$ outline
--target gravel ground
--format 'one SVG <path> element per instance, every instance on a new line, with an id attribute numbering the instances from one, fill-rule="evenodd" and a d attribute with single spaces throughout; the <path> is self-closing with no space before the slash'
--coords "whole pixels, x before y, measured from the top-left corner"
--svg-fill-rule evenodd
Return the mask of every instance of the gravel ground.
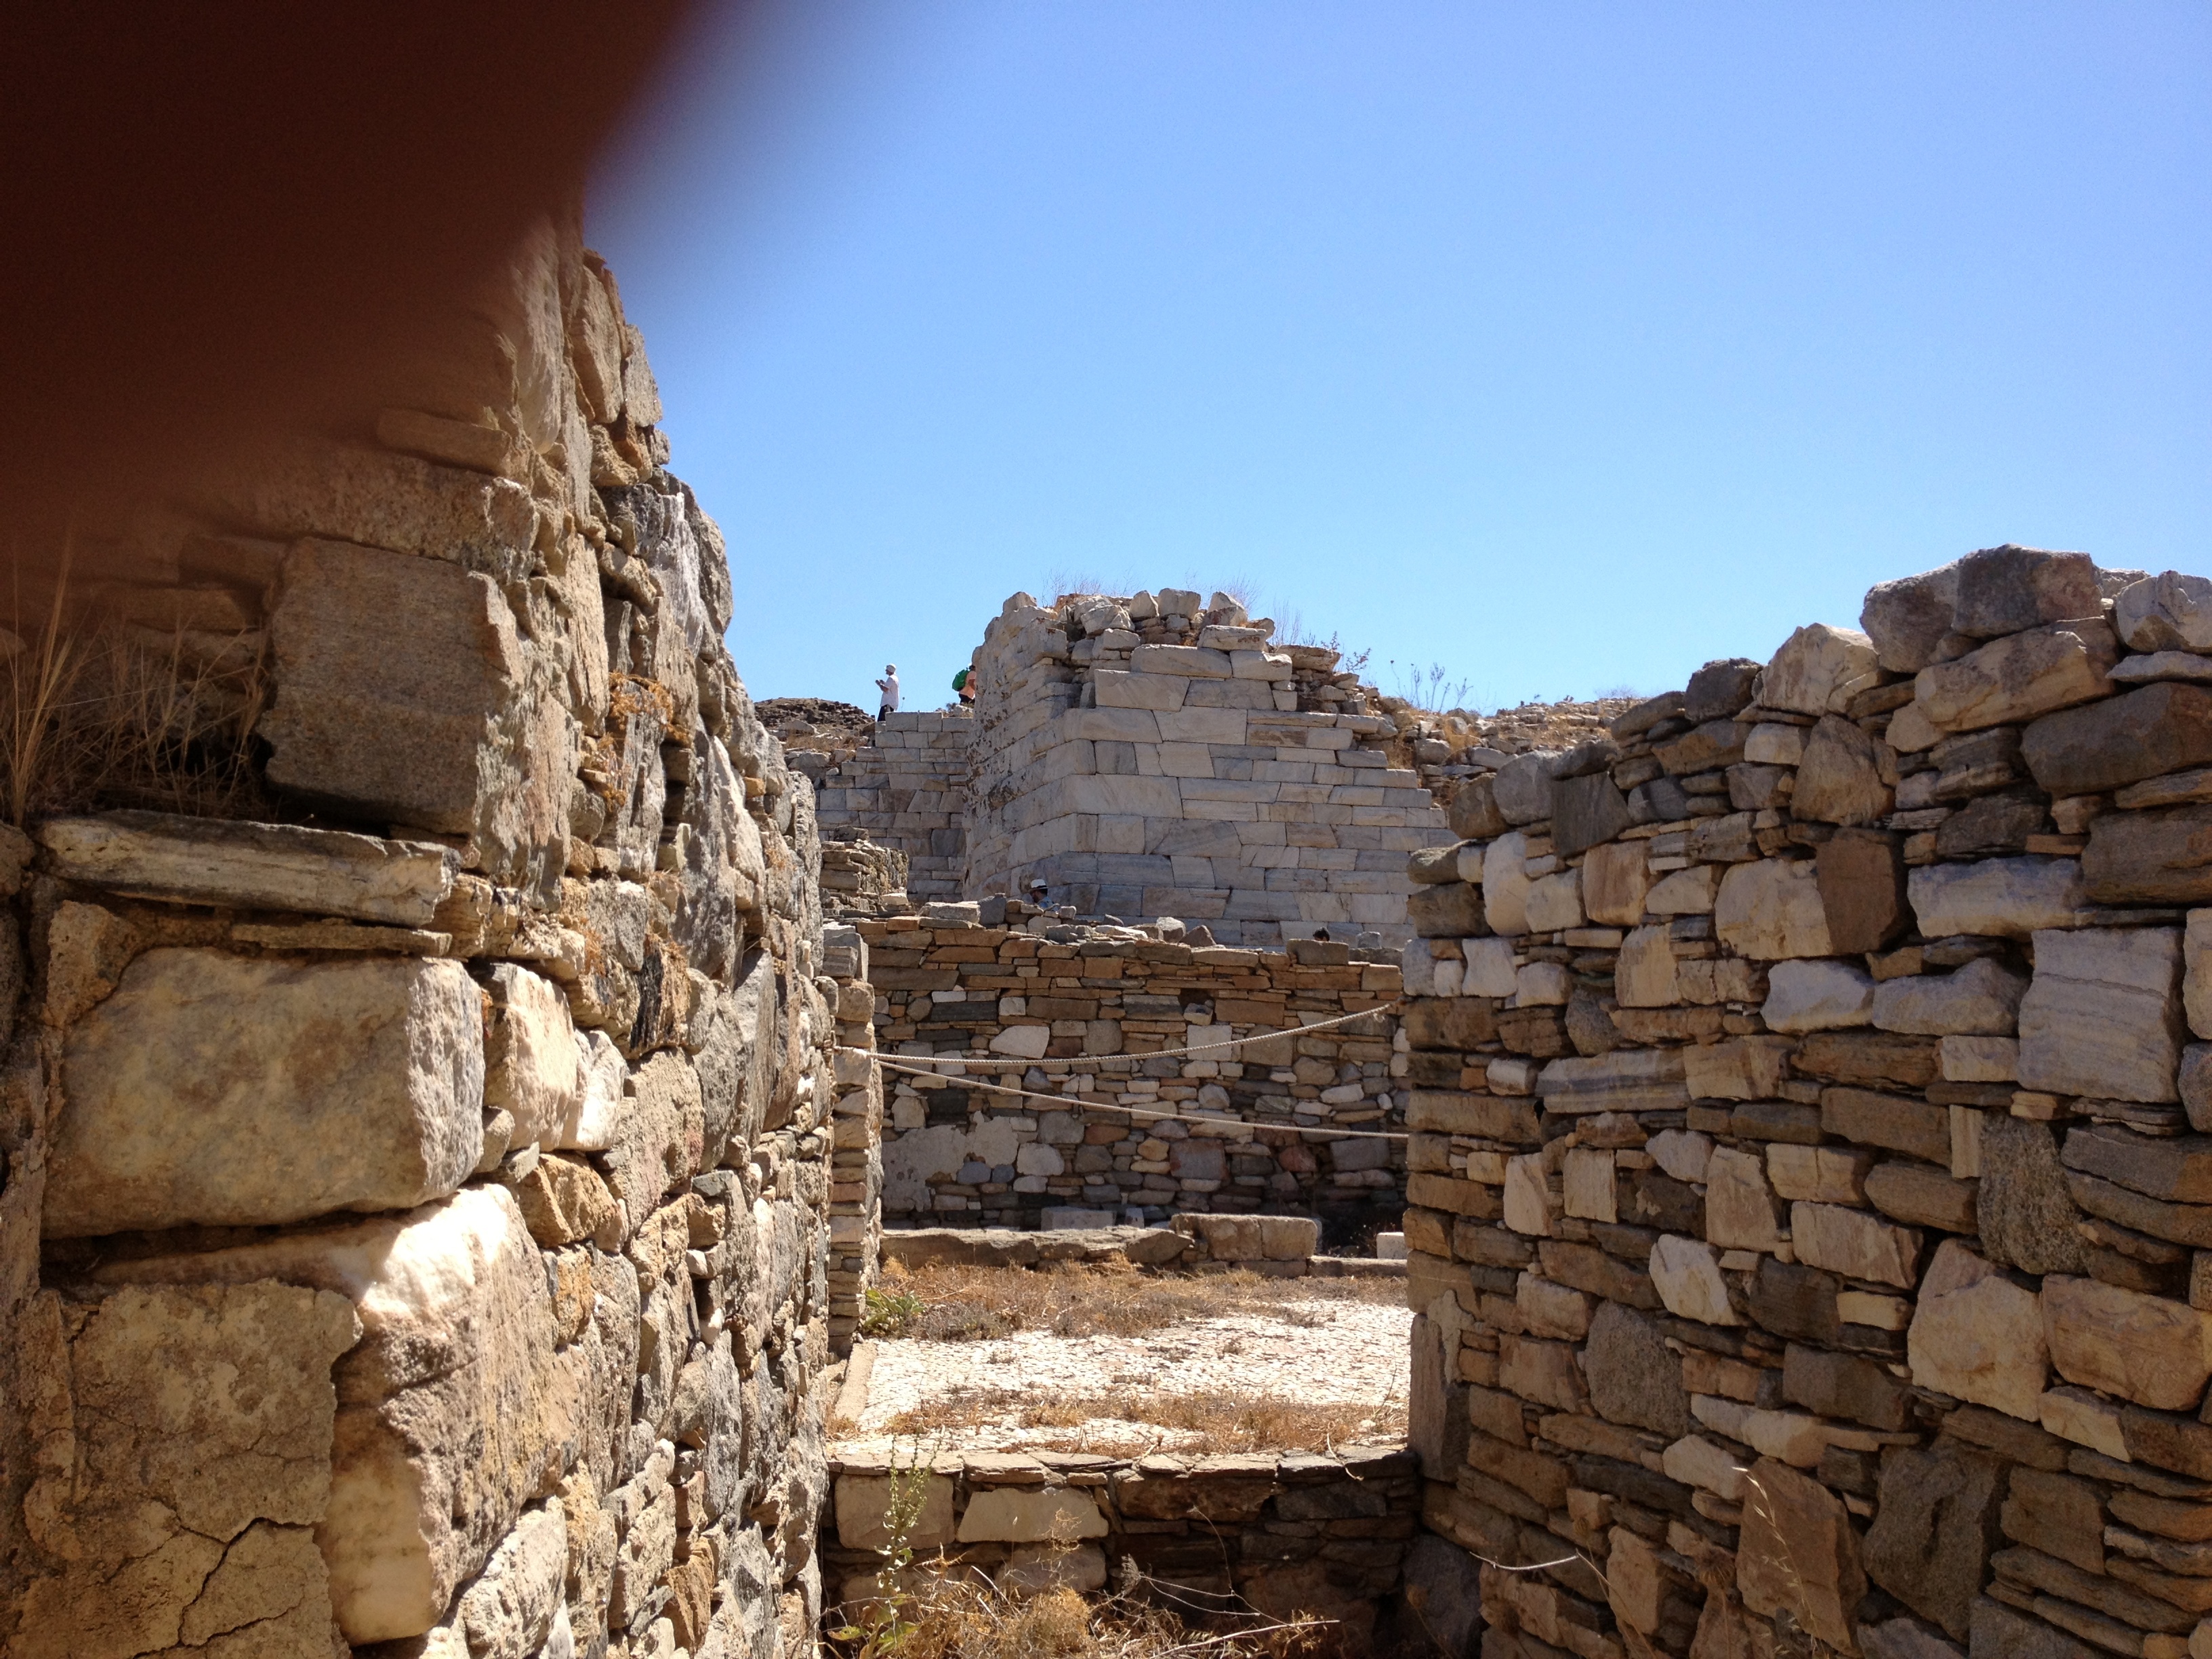
<path id="1" fill-rule="evenodd" d="M 1028 1401 L 1097 1395 L 1216 1395 L 1404 1409 L 1408 1396 L 1411 1312 L 1401 1305 L 1285 1298 L 1281 1317 L 1247 1314 L 1175 1323 L 1137 1336 L 1060 1337 L 1038 1330 L 984 1341 L 884 1340 L 876 1344 L 866 1408 L 849 1441 L 879 1440 L 897 1415 L 959 1394 L 1012 1395 Z M 1102 1431 L 1133 1419 L 1116 1417 L 1067 1428 L 1018 1427 L 1010 1421 L 963 1427 L 952 1437 L 966 1449 L 1043 1449 L 1120 1437 Z M 1168 1450 L 1191 1449 L 1202 1437 L 1171 1429 L 1152 1429 L 1145 1437 Z"/>

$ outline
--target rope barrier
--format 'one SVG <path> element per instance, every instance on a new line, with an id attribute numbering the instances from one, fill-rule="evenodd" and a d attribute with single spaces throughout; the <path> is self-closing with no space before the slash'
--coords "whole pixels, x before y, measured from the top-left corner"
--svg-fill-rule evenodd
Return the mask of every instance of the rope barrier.
<path id="1" fill-rule="evenodd" d="M 1053 1095 L 981 1082 L 968 1082 L 964 1086 L 970 1090 L 1044 1102 L 1060 1110 L 1115 1111 L 1147 1121 L 1165 1121 L 1214 1126 L 1231 1125 L 1337 1139 L 1374 1139 L 1407 1142 L 1413 1137 L 1407 1133 L 1277 1123 L 1237 1117 L 1193 1115 L 1135 1107 L 1115 1102 L 1103 1102 L 1065 1095 Z M 907 1074 L 944 1079 L 948 1074 L 884 1058 L 873 1051 L 847 1048 L 843 1051 L 873 1054 L 881 1068 Z"/>
<path id="2" fill-rule="evenodd" d="M 977 1056 L 899 1056 L 902 1059 L 963 1068 L 943 1075 L 963 1075 L 968 1067 L 992 1070 L 1041 1068 L 1080 1065 L 1125 1064 L 1158 1058 L 1214 1057 L 1261 1042 L 1330 1029 L 1355 1020 L 1395 1012 L 1403 1006 L 1402 997 L 1376 1006 L 1278 1031 L 1257 1033 L 1250 1036 L 1200 1047 L 1161 1049 L 1109 1055 L 1029 1059 L 988 1054 Z M 875 1049 L 860 1050 L 841 1045 L 844 1052 L 878 1053 Z"/>

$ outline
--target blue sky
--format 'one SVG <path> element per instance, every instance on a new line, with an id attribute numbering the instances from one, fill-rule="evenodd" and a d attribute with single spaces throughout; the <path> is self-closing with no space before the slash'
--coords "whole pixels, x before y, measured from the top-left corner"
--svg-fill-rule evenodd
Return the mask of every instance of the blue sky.
<path id="1" fill-rule="evenodd" d="M 1074 578 L 1129 587 L 1249 583 L 1267 612 L 1373 653 L 1370 674 L 1388 690 L 1434 664 L 1469 706 L 1676 684 L 1709 657 L 1768 654 L 1800 622 L 1854 622 L 1865 586 L 2002 540 L 2088 550 L 2106 564 L 2212 571 L 2212 8 L 2193 3 L 1423 4 L 1412 0 L 810 0 L 745 33 L 712 20 L 678 53 L 594 185 L 588 220 L 656 366 L 676 462 L 727 533 L 739 598 L 729 643 L 753 693 L 868 699 L 883 662 L 900 663 L 910 707 L 935 704 L 1006 594 Z"/>

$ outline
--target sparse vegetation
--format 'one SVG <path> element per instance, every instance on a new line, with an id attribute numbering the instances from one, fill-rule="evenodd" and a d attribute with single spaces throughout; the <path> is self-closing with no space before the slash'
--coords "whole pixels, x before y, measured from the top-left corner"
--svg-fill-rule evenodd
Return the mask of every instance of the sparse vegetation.
<path id="1" fill-rule="evenodd" d="M 1163 1431 L 1200 1436 L 1208 1450 L 1231 1452 L 1267 1450 L 1326 1451 L 1346 1444 L 1402 1438 L 1407 1425 L 1404 1401 L 1393 1400 L 1376 1405 L 1336 1401 L 1313 1402 L 1267 1395 L 1146 1393 L 1036 1397 L 1029 1393 L 996 1390 L 950 1391 L 891 1419 L 885 1429 L 895 1435 L 945 1433 L 980 1427 L 1079 1431 L 1051 1437 L 1054 1449 L 1127 1456 L 1158 1450 L 1168 1439 Z"/>
<path id="2" fill-rule="evenodd" d="M 859 1620 L 830 1632 L 842 1659 L 1325 1659 L 1347 1652 L 1333 1622 L 1307 1614 L 1279 1621 L 1255 1613 L 1212 1615 L 1198 1628 L 1176 1613 L 1143 1601 L 1143 1579 L 1093 1602 L 1064 1587 L 1024 1599 L 999 1589 L 980 1573 L 955 1571 L 924 1580 L 904 1595 L 904 1620 L 894 1645 L 870 1645 Z"/>
<path id="3" fill-rule="evenodd" d="M 214 633 L 176 625 L 163 630 L 106 611 L 73 592 L 65 560 L 49 595 L 34 601 L 19 588 L 13 595 L 12 626 L 0 629 L 0 798 L 9 822 L 20 826 L 36 816 L 96 807 L 137 807 L 210 817 L 266 816 L 267 802 L 252 748 L 268 688 L 258 630 Z"/>
<path id="4" fill-rule="evenodd" d="M 1022 1330 L 1048 1330 L 1059 1336 L 1134 1335 L 1181 1322 L 1256 1311 L 1295 1323 L 1312 1324 L 1315 1316 L 1300 1304 L 1334 1302 L 1400 1304 L 1405 1293 L 1402 1281 L 1382 1279 L 1272 1279 L 1245 1270 L 1211 1275 L 1185 1275 L 1143 1271 L 1130 1266 L 1048 1265 L 1038 1270 L 931 1263 L 913 1271 L 893 1261 L 885 1264 L 882 1283 L 869 1293 L 869 1320 L 876 1320 L 881 1306 L 883 1325 L 866 1334 L 943 1341 L 987 1340 Z"/>

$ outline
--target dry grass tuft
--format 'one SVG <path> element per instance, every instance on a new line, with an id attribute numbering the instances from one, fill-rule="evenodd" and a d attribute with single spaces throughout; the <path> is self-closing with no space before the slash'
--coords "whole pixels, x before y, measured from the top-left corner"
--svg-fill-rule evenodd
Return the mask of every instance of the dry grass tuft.
<path id="1" fill-rule="evenodd" d="M 74 599 L 64 564 L 50 598 L 34 614 L 18 593 L 12 627 L 0 627 L 0 807 L 18 827 L 37 817 L 94 807 L 134 807 L 208 817 L 267 817 L 268 801 L 252 751 L 252 733 L 267 696 L 260 633 L 216 636 L 179 629 L 166 633 L 100 614 Z"/>
<path id="2" fill-rule="evenodd" d="M 1252 1313 L 1310 1328 L 1320 1321 L 1313 1303 L 1402 1305 L 1405 1290 L 1397 1279 L 1312 1278 L 1280 1280 L 1243 1270 L 1213 1275 L 1170 1274 L 1115 1265 L 1054 1264 L 1037 1269 L 932 1263 L 910 1270 L 894 1261 L 884 1264 L 882 1305 L 897 1308 L 899 1314 L 879 1322 L 872 1334 L 942 1341 L 988 1340 L 1023 1330 L 1044 1330 L 1066 1338 L 1095 1335 L 1133 1336 L 1183 1322 Z"/>
<path id="3" fill-rule="evenodd" d="M 1090 1602 L 1072 1589 L 1056 1589 L 1024 1600 L 1000 1591 L 979 1575 L 954 1574 L 922 1580 L 900 1606 L 896 1623 L 854 1624 L 832 1632 L 833 1650 L 853 1659 L 1329 1659 L 1346 1651 L 1332 1622 L 1307 1614 L 1279 1622 L 1255 1613 L 1210 1620 L 1223 1628 L 1199 1630 L 1172 1612 L 1141 1603 L 1126 1593 Z"/>
<path id="4" fill-rule="evenodd" d="M 1051 1396 L 1044 1399 L 1012 1389 L 951 1390 L 890 1419 L 882 1431 L 896 1437 L 933 1435 L 983 1427 L 1077 1431 L 1051 1437 L 1054 1449 L 1121 1456 L 1142 1455 L 1163 1447 L 1169 1432 L 1197 1434 L 1211 1451 L 1293 1450 L 1322 1452 L 1350 1443 L 1401 1440 L 1408 1428 L 1404 1401 L 1391 1400 L 1378 1405 L 1338 1401 L 1309 1401 L 1266 1395 L 1150 1393 Z"/>

